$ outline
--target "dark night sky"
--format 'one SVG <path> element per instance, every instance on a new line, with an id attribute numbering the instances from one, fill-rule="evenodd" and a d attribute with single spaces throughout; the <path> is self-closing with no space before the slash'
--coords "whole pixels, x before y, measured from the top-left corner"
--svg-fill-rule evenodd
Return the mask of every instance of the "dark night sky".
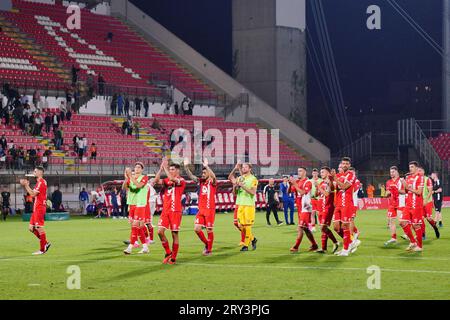
<path id="1" fill-rule="evenodd" d="M 376 114 L 386 114 L 392 110 L 388 104 L 390 83 L 398 81 L 411 81 L 428 79 L 441 80 L 441 58 L 401 17 L 385 0 L 322 0 L 344 98 L 345 105 L 349 107 L 348 116 L 356 115 L 362 110 L 367 113 L 370 108 L 374 108 Z M 231 0 L 146 0 L 133 0 L 133 2 L 229 74 L 231 70 L 232 37 L 231 30 Z M 442 40 L 441 24 L 442 5 L 441 0 L 396 0 L 441 46 Z M 382 18 L 382 30 L 371 31 L 366 28 L 367 7 L 373 4 L 380 5 Z M 315 75 L 308 60 L 308 105 L 321 103 L 321 94 L 318 88 Z M 313 36 L 315 33 L 311 10 L 307 4 L 307 24 Z M 401 110 L 403 116 L 412 116 L 407 112 L 416 112 L 407 106 Z M 433 116 L 439 116 L 440 104 L 434 106 Z M 440 96 L 439 87 L 435 93 Z"/>

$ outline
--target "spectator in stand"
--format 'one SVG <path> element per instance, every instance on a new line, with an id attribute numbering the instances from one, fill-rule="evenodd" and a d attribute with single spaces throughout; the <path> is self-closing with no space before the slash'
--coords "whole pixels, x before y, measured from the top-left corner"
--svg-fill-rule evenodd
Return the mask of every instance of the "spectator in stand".
<path id="1" fill-rule="evenodd" d="M 188 113 L 189 115 L 193 115 L 194 104 L 192 100 L 190 100 L 188 104 Z"/>
<path id="2" fill-rule="evenodd" d="M 179 115 L 180 110 L 179 109 L 178 101 L 176 101 L 174 105 L 174 109 L 175 115 Z"/>
<path id="3" fill-rule="evenodd" d="M 7 146 L 8 146 L 7 140 L 4 134 L 3 133 L 0 139 L 0 146 L 1 146 L 3 150 L 7 150 Z"/>
<path id="4" fill-rule="evenodd" d="M 73 138 L 72 140 L 73 142 L 73 148 L 75 153 L 78 153 L 78 141 L 80 138 L 77 133 Z"/>
<path id="5" fill-rule="evenodd" d="M 31 147 L 28 151 L 28 155 L 29 163 L 30 168 L 34 168 L 36 167 L 37 159 L 37 153 L 36 149 L 32 148 Z"/>
<path id="6" fill-rule="evenodd" d="M 67 121 L 71 121 L 72 113 L 71 109 L 69 107 L 69 109 L 66 114 L 66 119 Z"/>
<path id="7" fill-rule="evenodd" d="M 17 160 L 17 170 L 23 170 L 23 166 L 25 161 L 25 150 L 23 150 L 23 147 L 19 147 L 19 151 L 18 149 L 16 154 Z"/>
<path id="8" fill-rule="evenodd" d="M 136 97 L 134 103 L 135 101 L 135 112 L 134 116 L 140 117 L 141 109 L 141 99 L 138 97 Z"/>
<path id="9" fill-rule="evenodd" d="M 88 140 L 86 136 L 84 134 L 82 139 L 83 143 L 83 152 L 85 156 L 87 154 L 88 144 Z"/>
<path id="10" fill-rule="evenodd" d="M 2 146 L 0 144 L 0 169 L 2 169 L 6 167 L 6 153 Z"/>
<path id="11" fill-rule="evenodd" d="M 39 105 L 38 105 L 41 99 L 40 95 L 40 91 L 39 90 L 35 90 L 33 94 L 33 98 L 32 100 L 33 104 L 37 110 L 38 108 L 39 110 Z"/>
<path id="12" fill-rule="evenodd" d="M 82 189 L 79 194 L 80 208 L 81 206 L 82 213 L 83 215 L 87 215 L 87 209 L 86 211 L 89 201 L 89 195 L 85 189 L 86 188 L 82 188 Z"/>
<path id="13" fill-rule="evenodd" d="M 143 102 L 144 112 L 145 112 L 144 115 L 146 117 L 148 117 L 149 105 L 149 103 L 147 98 L 146 96 Z"/>
<path id="14" fill-rule="evenodd" d="M 60 114 L 60 121 L 63 122 L 65 121 L 67 110 L 66 102 L 65 101 L 61 101 L 60 104 L 59 108 Z"/>
<path id="15" fill-rule="evenodd" d="M 171 109 L 169 104 L 166 104 L 164 109 L 163 114 L 168 115 L 172 112 L 171 111 L 170 109 Z"/>
<path id="16" fill-rule="evenodd" d="M 63 132 L 62 130 L 57 128 L 55 134 L 55 148 L 58 150 L 60 150 L 63 142 Z"/>
<path id="17" fill-rule="evenodd" d="M 73 89 L 69 87 L 69 88 L 66 89 L 66 101 L 67 109 L 69 109 L 70 110 L 72 106 L 73 100 Z"/>
<path id="18" fill-rule="evenodd" d="M 100 92 L 98 92 L 100 96 L 103 96 L 104 94 L 105 85 L 105 81 L 102 74 L 100 73 L 99 72 L 98 81 L 98 91 Z"/>
<path id="19" fill-rule="evenodd" d="M 92 74 L 88 74 L 87 76 L 86 83 L 87 88 L 88 86 L 88 90 L 87 94 L 89 98 L 93 98 L 94 96 L 94 76 Z"/>
<path id="20" fill-rule="evenodd" d="M 135 137 L 138 141 L 139 138 L 140 128 L 139 122 L 137 121 L 135 121 L 133 126 L 133 130 L 135 133 Z"/>
<path id="21" fill-rule="evenodd" d="M 106 39 L 106 41 L 110 43 L 111 41 L 112 43 L 113 35 L 113 34 L 110 30 L 107 34 Z"/>
<path id="22" fill-rule="evenodd" d="M 45 125 L 45 129 L 46 133 L 49 133 L 51 128 L 52 123 L 52 119 L 50 113 L 47 113 L 45 119 L 44 118 Z"/>
<path id="23" fill-rule="evenodd" d="M 72 72 L 72 84 L 76 84 L 78 80 L 78 73 L 80 70 L 80 69 L 75 67 L 75 65 L 72 65 L 71 74 Z"/>
<path id="24" fill-rule="evenodd" d="M 59 116 L 55 113 L 52 118 L 53 129 L 54 133 L 56 132 L 59 127 L 60 120 Z"/>
<path id="25" fill-rule="evenodd" d="M 55 186 L 55 190 L 52 194 L 51 199 L 53 207 L 53 211 L 57 212 L 63 209 L 62 207 L 62 203 L 63 199 L 62 193 L 59 189 L 59 185 L 57 185 Z"/>
<path id="26" fill-rule="evenodd" d="M 97 147 L 95 143 L 92 143 L 89 151 L 90 152 L 90 156 L 91 160 L 92 160 L 96 161 L 97 153 Z"/>
<path id="27" fill-rule="evenodd" d="M 117 104 L 118 100 L 117 98 L 117 94 L 115 94 L 112 96 L 111 105 L 111 113 L 112 115 L 116 115 L 117 111 Z"/>
<path id="28" fill-rule="evenodd" d="M 154 119 L 151 125 L 151 128 L 161 131 L 162 131 L 161 125 L 159 121 L 155 118 Z"/>
<path id="29" fill-rule="evenodd" d="M 52 154 L 50 149 L 48 147 L 44 147 L 46 148 L 43 154 L 42 159 L 42 164 L 45 170 L 46 168 L 47 170 L 51 154 Z"/>
<path id="30" fill-rule="evenodd" d="M 118 115 L 120 115 L 120 117 L 123 113 L 124 101 L 122 94 L 119 93 L 119 94 L 117 98 L 118 110 Z"/>
<path id="31" fill-rule="evenodd" d="M 77 143 L 78 145 L 78 156 L 80 160 L 82 160 L 84 153 L 84 143 L 82 138 L 79 138 Z"/>
<path id="32" fill-rule="evenodd" d="M 183 115 L 187 115 L 189 110 L 189 102 L 187 97 L 184 97 L 182 102 L 181 105 L 181 109 L 183 110 L 181 110 Z"/>
<path id="33" fill-rule="evenodd" d="M 127 116 L 129 116 L 130 105 L 130 101 L 128 97 L 128 95 L 125 99 L 124 108 L 124 114 Z"/>
<path id="34" fill-rule="evenodd" d="M 41 136 L 41 132 L 43 124 L 44 119 L 43 119 L 41 114 L 37 114 L 35 117 L 34 121 L 35 127 L 34 125 L 34 130 L 33 135 L 36 136 Z"/>

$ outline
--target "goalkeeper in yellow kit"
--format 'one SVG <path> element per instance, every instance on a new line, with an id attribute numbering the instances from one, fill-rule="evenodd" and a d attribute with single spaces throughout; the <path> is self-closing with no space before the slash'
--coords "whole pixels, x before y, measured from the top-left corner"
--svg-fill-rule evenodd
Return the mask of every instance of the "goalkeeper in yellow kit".
<path id="1" fill-rule="evenodd" d="M 251 172 L 252 165 L 248 163 L 243 163 L 241 171 L 242 175 L 238 178 L 232 178 L 232 182 L 237 188 L 237 192 L 236 205 L 238 206 L 238 210 L 237 214 L 239 227 L 245 232 L 245 244 L 241 249 L 241 251 L 247 251 L 250 244 L 250 242 L 254 251 L 256 247 L 257 240 L 252 233 L 252 229 L 255 219 L 255 201 L 258 182 L 257 178 Z"/>

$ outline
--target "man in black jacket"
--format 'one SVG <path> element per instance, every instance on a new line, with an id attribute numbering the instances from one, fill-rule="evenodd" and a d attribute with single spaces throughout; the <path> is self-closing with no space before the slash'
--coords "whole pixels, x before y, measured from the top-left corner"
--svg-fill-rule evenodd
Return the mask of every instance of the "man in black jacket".
<path id="1" fill-rule="evenodd" d="M 265 199 L 266 205 L 266 215 L 267 225 L 271 226 L 270 219 L 270 213 L 273 212 L 273 213 L 278 226 L 279 225 L 283 224 L 283 221 L 280 221 L 277 212 L 279 203 L 279 199 L 277 191 L 275 189 L 274 183 L 274 179 L 270 179 L 269 184 L 264 187 L 263 191 Z"/>

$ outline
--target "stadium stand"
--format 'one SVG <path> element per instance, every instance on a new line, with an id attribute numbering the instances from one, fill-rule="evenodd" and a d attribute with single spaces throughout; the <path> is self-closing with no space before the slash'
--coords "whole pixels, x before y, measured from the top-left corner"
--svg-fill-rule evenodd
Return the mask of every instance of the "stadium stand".
<path id="1" fill-rule="evenodd" d="M 80 78 L 85 80 L 88 74 L 97 76 L 101 73 L 107 83 L 125 87 L 135 87 L 146 88 L 140 93 L 152 96 L 160 94 L 155 85 L 147 82 L 151 74 L 157 74 L 160 79 L 170 79 L 179 89 L 187 95 L 192 94 L 210 96 L 215 94 L 212 90 L 199 80 L 195 78 L 182 67 L 174 62 L 165 54 L 131 30 L 117 18 L 101 15 L 96 15 L 85 9 L 81 9 L 83 16 L 83 27 L 79 30 L 69 30 L 64 26 L 67 18 L 66 8 L 61 5 L 53 5 L 14 0 L 13 5 L 16 12 L 0 12 L 1 16 L 12 25 L 33 39 L 35 43 L 41 46 L 60 61 L 68 71 L 74 66 L 80 69 Z M 105 35 L 109 32 L 114 32 L 114 40 L 110 42 L 105 41 Z M 15 73 L 15 77 L 26 77 L 27 73 L 21 70 Z M 22 55 L 28 59 L 33 57 L 24 53 Z M 39 70 L 46 69 L 38 66 Z M 45 78 L 52 78 L 48 74 Z M 132 46 L 133 50 L 128 49 Z"/>

